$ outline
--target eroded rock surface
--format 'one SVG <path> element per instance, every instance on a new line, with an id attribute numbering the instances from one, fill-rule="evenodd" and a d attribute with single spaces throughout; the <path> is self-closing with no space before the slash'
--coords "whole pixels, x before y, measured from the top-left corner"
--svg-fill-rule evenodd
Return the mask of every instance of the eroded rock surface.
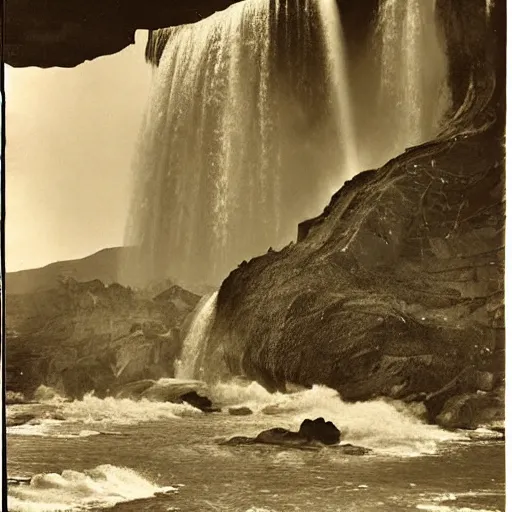
<path id="1" fill-rule="evenodd" d="M 50 386 L 65 396 L 80 397 L 86 392 L 94 390 L 97 396 L 112 394 L 122 385 L 145 379 L 157 380 L 163 377 L 172 377 L 173 362 L 181 350 L 182 328 L 200 298 L 176 286 L 153 298 L 116 284 L 106 286 L 100 281 L 79 283 L 71 279 L 52 289 L 23 295 L 7 295 L 7 390 L 21 392 L 28 398 L 41 383 Z"/>
<path id="2" fill-rule="evenodd" d="M 380 169 L 359 174 L 336 193 L 322 215 L 300 225 L 298 243 L 254 259 L 233 271 L 220 288 L 216 318 L 210 342 L 211 367 L 225 364 L 229 371 L 258 381 L 271 391 L 284 390 L 287 382 L 303 385 L 324 384 L 339 391 L 344 400 L 365 400 L 378 396 L 422 400 L 441 395 L 430 416 L 436 417 L 450 396 L 501 385 L 504 378 L 504 311 L 503 300 L 504 262 L 505 179 L 503 139 L 500 130 L 487 129 L 448 137 L 407 151 Z"/>

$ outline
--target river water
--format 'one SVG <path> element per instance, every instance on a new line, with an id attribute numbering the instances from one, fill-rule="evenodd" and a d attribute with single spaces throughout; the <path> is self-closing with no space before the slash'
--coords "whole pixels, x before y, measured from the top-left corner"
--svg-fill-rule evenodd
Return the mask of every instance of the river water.
<path id="1" fill-rule="evenodd" d="M 343 404 L 332 390 L 321 387 L 291 393 L 270 395 L 255 383 L 229 383 L 209 388 L 209 394 L 223 409 L 221 413 L 205 414 L 187 405 L 86 397 L 81 401 L 69 402 L 53 401 L 45 405 L 57 419 L 45 419 L 7 430 L 8 477 L 32 477 L 31 484 L 9 486 L 9 511 L 98 510 L 109 507 L 117 511 L 234 511 L 246 512 L 416 510 L 446 512 L 503 511 L 505 506 L 505 444 L 492 437 L 491 432 L 447 432 L 422 422 L 420 408 L 410 408 L 398 403 L 379 401 L 357 404 Z M 254 435 L 264 429 L 277 426 L 297 429 L 303 419 L 320 416 L 332 420 L 342 431 L 343 441 L 372 448 L 372 454 L 364 456 L 346 456 L 334 447 L 311 451 L 268 446 L 222 446 L 218 442 L 236 435 Z M 249 416 L 230 416 L 227 407 L 245 404 L 255 412 Z M 8 406 L 8 415 L 37 410 L 41 405 Z"/>

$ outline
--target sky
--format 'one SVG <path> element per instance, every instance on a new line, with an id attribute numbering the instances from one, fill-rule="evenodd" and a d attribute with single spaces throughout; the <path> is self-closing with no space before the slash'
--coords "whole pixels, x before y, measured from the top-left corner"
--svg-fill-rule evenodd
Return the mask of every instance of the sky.
<path id="1" fill-rule="evenodd" d="M 151 69 L 143 58 L 147 33 L 138 31 L 135 43 L 116 55 L 102 57 L 70 69 L 56 68 L 5 68 L 6 112 L 6 271 L 13 271 L 42 266 L 52 262 L 83 257 L 103 248 L 122 245 L 131 187 L 131 164 L 148 95 Z"/>

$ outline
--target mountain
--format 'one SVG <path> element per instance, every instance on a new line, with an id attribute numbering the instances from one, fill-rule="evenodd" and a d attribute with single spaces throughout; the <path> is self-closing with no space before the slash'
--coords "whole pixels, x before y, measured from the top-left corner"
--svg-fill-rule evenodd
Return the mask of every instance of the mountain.
<path id="1" fill-rule="evenodd" d="M 70 278 L 80 282 L 92 281 L 97 279 L 106 284 L 117 282 L 118 264 L 131 249 L 127 247 L 115 247 L 101 250 L 89 256 L 79 259 L 56 262 L 40 268 L 11 272 L 6 273 L 6 293 L 14 295 L 19 294 L 25 294 L 52 289 L 61 281 Z"/>

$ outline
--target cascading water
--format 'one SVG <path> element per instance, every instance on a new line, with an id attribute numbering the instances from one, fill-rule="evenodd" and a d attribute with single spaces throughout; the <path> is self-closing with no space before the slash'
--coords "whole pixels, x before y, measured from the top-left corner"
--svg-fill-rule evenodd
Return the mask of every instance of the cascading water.
<path id="1" fill-rule="evenodd" d="M 380 72 L 380 106 L 379 119 L 383 119 L 383 133 L 394 134 L 389 144 L 390 154 L 385 156 L 396 155 L 408 147 L 430 140 L 440 131 L 444 113 L 448 109 L 450 100 L 447 79 L 447 58 L 443 38 L 437 28 L 436 13 L 436 0 L 381 0 L 379 8 L 379 17 L 377 35 L 381 51 Z"/>
<path id="2" fill-rule="evenodd" d="M 319 5 L 324 36 L 326 40 L 328 59 L 329 76 L 335 92 L 335 109 L 338 126 L 340 143 L 344 148 L 344 176 L 351 176 L 360 171 L 354 128 L 354 124 L 350 93 L 348 85 L 349 81 L 346 66 L 347 58 L 345 48 L 345 39 L 336 0 L 319 0 Z"/>
<path id="3" fill-rule="evenodd" d="M 133 281 L 135 275 L 141 284 L 169 277 L 184 284 L 218 284 L 230 270 L 242 261 L 294 240 L 298 223 L 319 213 L 333 192 L 357 171 L 341 29 L 335 0 L 245 0 L 196 24 L 157 31 L 152 34 L 152 47 L 157 55 L 152 89 L 135 164 L 136 179 L 126 239 L 127 243 L 139 247 L 135 260 L 124 264 L 124 281 Z"/>
<path id="4" fill-rule="evenodd" d="M 487 17 L 490 17 L 492 9 L 493 9 L 494 5 L 494 0 L 486 0 L 486 11 Z"/>
<path id="5" fill-rule="evenodd" d="M 215 316 L 218 291 L 211 295 L 204 297 L 197 306 L 197 312 L 191 323 L 188 333 L 184 341 L 180 360 L 176 365 L 176 378 L 181 379 L 193 379 L 197 377 L 200 370 L 198 367 L 205 350 L 209 335 Z"/>

